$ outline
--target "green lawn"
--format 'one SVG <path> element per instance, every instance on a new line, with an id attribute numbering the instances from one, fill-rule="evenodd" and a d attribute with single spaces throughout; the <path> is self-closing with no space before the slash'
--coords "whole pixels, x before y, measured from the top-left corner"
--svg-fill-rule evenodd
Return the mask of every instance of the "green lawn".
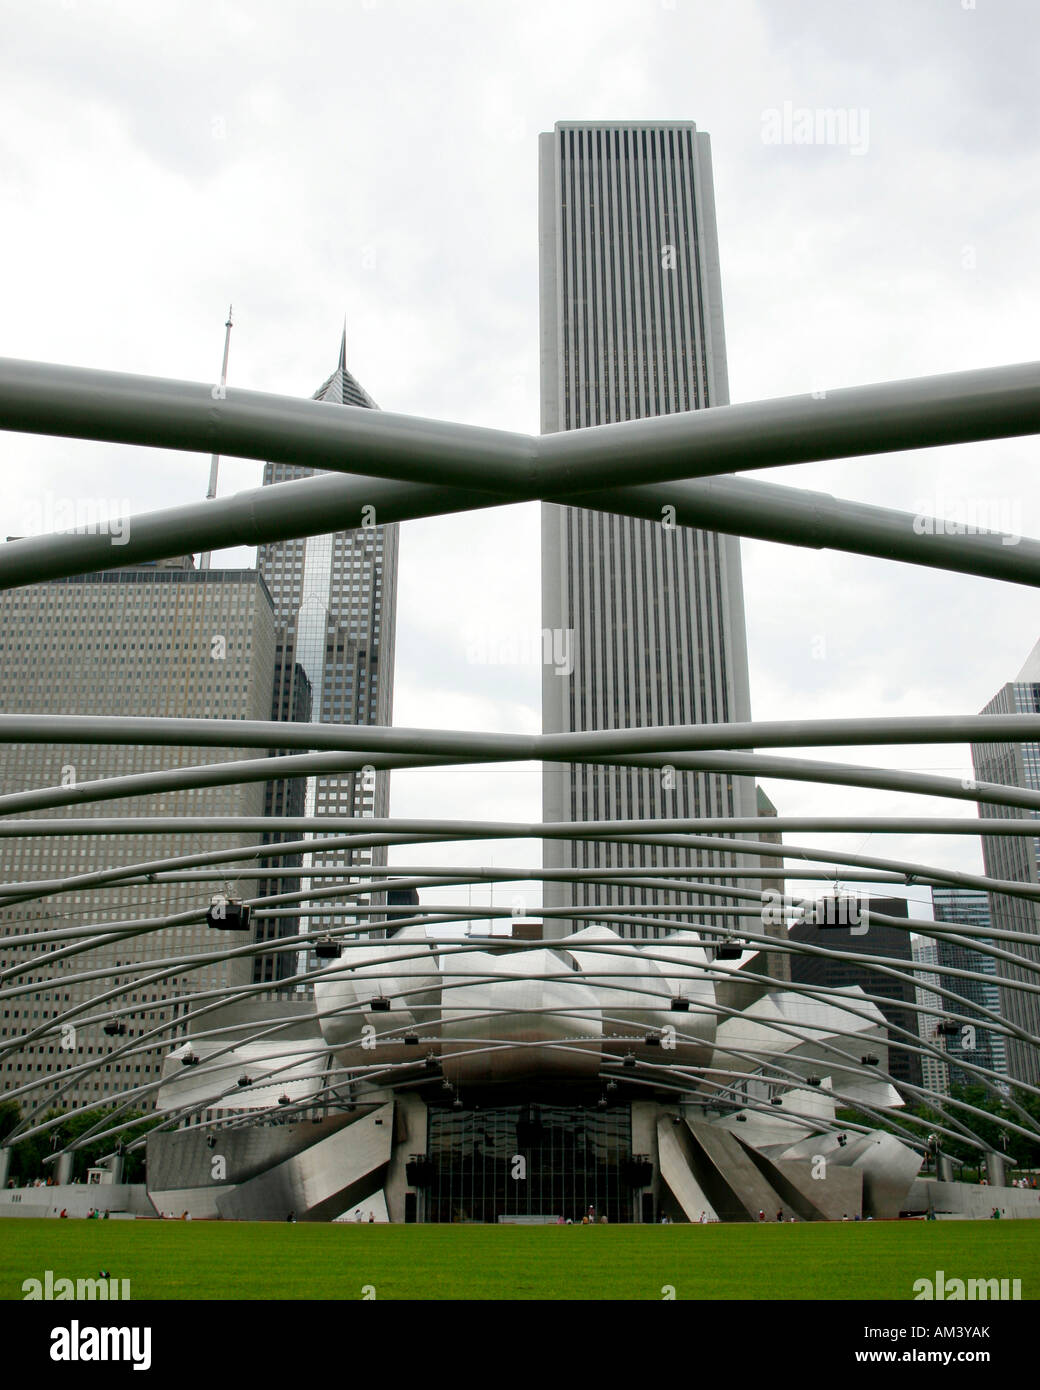
<path id="1" fill-rule="evenodd" d="M 22 1281 L 52 1269 L 55 1278 L 94 1278 L 104 1268 L 114 1278 L 129 1278 L 132 1299 L 362 1299 L 368 1287 L 377 1299 L 661 1299 L 672 1285 L 675 1299 L 913 1299 L 913 1281 L 944 1269 L 947 1278 L 1021 1278 L 1023 1299 L 1035 1299 L 1040 1291 L 1040 1221 L 549 1227 L 436 1226 L 8 1220 L 0 1220 L 0 1299 L 22 1299 Z"/>

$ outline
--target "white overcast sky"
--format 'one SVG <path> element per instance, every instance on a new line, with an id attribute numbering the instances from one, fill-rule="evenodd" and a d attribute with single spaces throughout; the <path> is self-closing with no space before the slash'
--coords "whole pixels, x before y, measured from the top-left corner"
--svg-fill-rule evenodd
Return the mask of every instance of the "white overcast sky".
<path id="1" fill-rule="evenodd" d="M 1038 359 L 1040 168 L 1035 152 L 1040 13 L 1032 0 L 528 0 L 495 4 L 377 0 L 283 3 L 93 3 L 89 0 L 6 0 L 0 49 L 0 355 L 210 382 L 218 375 L 227 302 L 235 303 L 230 385 L 309 397 L 333 367 L 346 314 L 349 367 L 384 409 L 533 432 L 538 429 L 537 134 L 562 119 L 693 119 L 712 139 L 732 401 Z M 1026 588 L 860 558 L 743 542 L 753 716 L 760 719 L 975 712 L 1019 670 L 1040 632 L 1037 596 Z M 540 727 L 538 667 L 474 663 L 475 642 L 533 642 L 539 628 L 537 506 L 406 524 L 402 529 L 395 718 L 397 725 L 535 732 Z M 209 466 L 201 456 L 1 433 L 0 534 L 23 534 L 63 500 L 141 511 L 202 498 Z M 1040 535 L 1033 480 L 1039 444 L 1031 439 L 773 470 L 768 478 L 885 506 L 955 515 L 959 506 L 1007 517 L 1024 535 Z M 541 817 L 537 770 L 395 774 L 394 814 L 533 820 Z M 767 781 L 781 813 L 975 814 L 971 805 Z M 849 112 L 858 146 L 771 143 L 763 136 L 784 106 Z M 981 869 L 977 839 L 850 837 L 851 850 Z M 966 747 L 851 751 L 847 759 L 968 774 Z M 537 864 L 538 846 L 500 843 L 481 849 L 422 849 L 397 861 Z M 220 493 L 260 484 L 259 463 L 224 461 Z"/>

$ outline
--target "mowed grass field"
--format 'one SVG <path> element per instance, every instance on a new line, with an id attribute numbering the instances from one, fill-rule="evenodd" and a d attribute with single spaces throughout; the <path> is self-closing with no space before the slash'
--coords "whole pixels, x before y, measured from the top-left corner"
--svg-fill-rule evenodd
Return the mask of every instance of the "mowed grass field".
<path id="1" fill-rule="evenodd" d="M 1023 1299 L 1036 1299 L 1040 1290 L 1040 1221 L 551 1227 L 147 1222 L 7 1219 L 0 1222 L 0 1299 L 21 1299 L 27 1278 L 96 1278 L 101 1270 L 130 1282 L 131 1300 L 317 1299 L 438 1300 L 661 1300 L 913 1299 L 913 1280 L 944 1270 L 947 1278 L 1021 1278 Z"/>

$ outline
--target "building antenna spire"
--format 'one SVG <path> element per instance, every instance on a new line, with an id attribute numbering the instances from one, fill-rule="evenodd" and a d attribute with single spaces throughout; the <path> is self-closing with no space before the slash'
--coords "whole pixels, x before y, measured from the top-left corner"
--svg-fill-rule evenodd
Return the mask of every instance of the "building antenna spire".
<path id="1" fill-rule="evenodd" d="M 339 361 L 339 368 L 346 371 L 346 316 L 344 316 Z"/>
<path id="2" fill-rule="evenodd" d="M 213 392 L 215 399 L 224 399 L 227 377 L 233 305 L 229 304 L 228 318 L 225 325 L 226 331 L 219 392 Z M 211 458 L 209 482 L 206 500 L 216 499 L 219 464 L 219 455 L 214 453 Z M 210 569 L 211 552 L 207 551 L 200 556 L 200 569 L 206 570 Z"/>

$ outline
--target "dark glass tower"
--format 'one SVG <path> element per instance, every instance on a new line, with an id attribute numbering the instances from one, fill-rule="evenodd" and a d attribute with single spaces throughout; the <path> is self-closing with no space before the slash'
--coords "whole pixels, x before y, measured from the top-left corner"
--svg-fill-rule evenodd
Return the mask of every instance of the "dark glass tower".
<path id="1" fill-rule="evenodd" d="M 905 899 L 871 899 L 862 903 L 867 911 L 895 918 L 908 918 L 906 929 L 872 922 L 865 932 L 852 925 L 826 926 L 809 921 L 797 922 L 790 927 L 789 936 L 792 942 L 846 952 L 845 958 L 796 953 L 791 955 L 791 978 L 794 984 L 830 989 L 858 986 L 867 994 L 879 997 L 878 1007 L 889 1025 L 917 1037 L 916 991 L 913 984 L 882 974 L 869 963 L 856 961 L 856 956 L 881 956 L 911 965 L 913 960 L 907 903 Z M 918 1087 L 922 1085 L 921 1057 L 901 1045 L 898 1033 L 890 1033 L 888 1047 L 889 1071 L 896 1083 Z"/>

